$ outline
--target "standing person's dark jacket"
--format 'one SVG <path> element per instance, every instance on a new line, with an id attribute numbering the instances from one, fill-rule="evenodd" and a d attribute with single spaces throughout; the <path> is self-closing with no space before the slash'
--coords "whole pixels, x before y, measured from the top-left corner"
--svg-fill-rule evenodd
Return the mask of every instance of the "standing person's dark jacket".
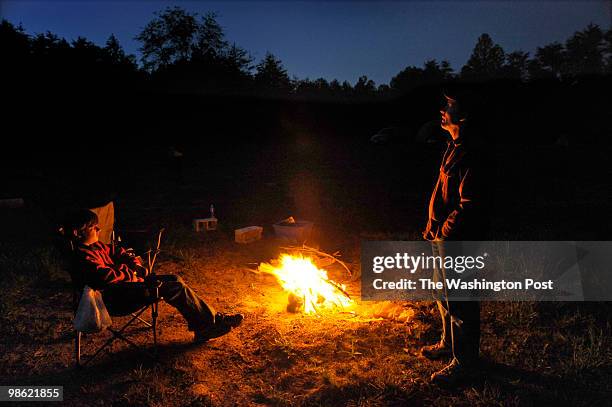
<path id="1" fill-rule="evenodd" d="M 484 180 L 486 169 L 478 158 L 475 150 L 470 149 L 461 136 L 459 139 L 449 141 L 443 157 L 438 179 L 433 190 L 429 206 L 429 217 L 423 236 L 426 240 L 483 240 L 488 228 L 488 215 L 485 211 L 488 199 Z"/>

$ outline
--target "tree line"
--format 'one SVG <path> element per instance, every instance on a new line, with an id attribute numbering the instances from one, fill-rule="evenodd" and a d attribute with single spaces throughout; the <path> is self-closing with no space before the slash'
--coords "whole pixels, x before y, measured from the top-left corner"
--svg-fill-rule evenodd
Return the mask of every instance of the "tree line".
<path id="1" fill-rule="evenodd" d="M 104 86 L 109 83 L 129 84 L 151 89 L 193 93 L 351 100 L 365 98 L 391 97 L 403 94 L 419 86 L 455 80 L 475 81 L 505 78 L 526 82 L 543 79 L 567 81 L 579 76 L 611 74 L 612 70 L 612 30 L 603 30 L 594 23 L 575 33 L 563 43 L 555 42 L 538 48 L 533 56 L 523 51 L 507 52 L 486 33 L 480 36 L 466 64 L 456 72 L 447 60 L 428 60 L 420 67 L 410 65 L 395 75 L 388 84 L 377 85 L 364 74 L 353 85 L 346 81 L 290 77 L 281 60 L 269 52 L 257 63 L 248 51 L 236 44 L 229 42 L 215 14 L 210 12 L 203 15 L 189 12 L 179 7 L 169 7 L 154 14 L 153 18 L 135 38 L 140 44 L 140 61 L 133 55 L 127 55 L 116 37 L 112 34 L 102 47 L 81 36 L 70 42 L 50 32 L 28 35 L 22 26 L 16 26 L 4 19 L 0 24 L 0 41 L 2 48 L 4 65 L 17 74 L 37 68 L 46 71 L 42 78 L 60 75 L 69 80 L 83 80 L 90 84 L 94 78 Z"/>

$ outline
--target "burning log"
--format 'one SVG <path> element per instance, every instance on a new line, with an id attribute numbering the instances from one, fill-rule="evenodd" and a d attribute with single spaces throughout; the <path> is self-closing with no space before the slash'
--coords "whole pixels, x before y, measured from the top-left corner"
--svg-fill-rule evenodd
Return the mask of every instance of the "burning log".
<path id="1" fill-rule="evenodd" d="M 337 251 L 332 254 L 326 253 L 311 247 L 307 246 L 305 244 L 301 246 L 296 246 L 280 247 L 280 249 L 291 251 L 301 252 L 304 253 L 313 254 L 330 259 L 333 262 L 337 262 L 348 272 L 349 276 L 352 276 L 352 273 L 349 267 L 342 261 L 338 258 L 341 252 Z"/>
<path id="2" fill-rule="evenodd" d="M 301 311 L 303 309 L 304 305 L 304 298 L 298 296 L 291 292 L 288 297 L 287 311 L 292 313 L 296 313 Z"/>
<path id="3" fill-rule="evenodd" d="M 326 270 L 317 268 L 311 258 L 307 257 L 284 254 L 280 257 L 278 267 L 268 263 L 261 263 L 258 271 L 274 275 L 283 288 L 289 292 L 287 311 L 292 312 L 302 311 L 308 314 L 317 313 L 319 307 L 338 307 L 343 308 L 351 305 L 352 301 L 344 286 L 329 279 Z"/>

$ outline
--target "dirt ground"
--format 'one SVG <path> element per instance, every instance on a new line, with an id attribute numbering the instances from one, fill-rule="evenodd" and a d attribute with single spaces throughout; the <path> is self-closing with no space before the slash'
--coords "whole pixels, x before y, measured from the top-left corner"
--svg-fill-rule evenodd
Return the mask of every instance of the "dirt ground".
<path id="1" fill-rule="evenodd" d="M 157 273 L 178 274 L 219 311 L 244 313 L 244 324 L 226 336 L 196 346 L 180 314 L 166 303 L 160 306 L 159 355 L 157 362 L 119 342 L 83 369 L 74 369 L 69 283 L 61 271 L 8 294 L 3 300 L 0 376 L 2 384 L 64 385 L 64 403 L 68 405 L 140 405 L 163 406 L 198 405 L 366 405 L 537 405 L 555 403 L 562 405 L 603 405 L 610 395 L 610 324 L 600 319 L 609 305 L 601 305 L 602 309 L 559 304 L 487 303 L 482 306 L 483 331 L 482 350 L 484 365 L 482 379 L 454 390 L 440 389 L 428 383 L 429 374 L 444 366 L 442 362 L 429 362 L 418 355 L 419 347 L 436 341 L 439 327 L 435 308 L 429 303 L 360 303 L 358 280 L 336 264 L 328 267 L 331 279 L 344 283 L 356 303 L 347 310 L 328 310 L 317 315 L 287 313 L 287 294 L 271 275 L 256 273 L 257 263 L 277 257 L 280 242 L 270 237 L 248 245 L 235 244 L 224 233 L 194 236 L 189 247 L 169 247 L 159 258 Z M 83 349 L 85 354 L 108 338 L 107 333 L 85 336 Z M 135 327 L 131 337 L 150 348 L 150 335 Z M 353 270 L 358 274 L 357 246 L 344 255 Z"/>
<path id="2" fill-rule="evenodd" d="M 153 231 L 167 227 L 156 272 L 178 274 L 219 311 L 244 313 L 244 323 L 228 335 L 196 346 L 181 316 L 166 303 L 160 306 L 159 359 L 155 361 L 119 342 L 84 369 L 74 369 L 71 288 L 67 274 L 60 265 L 35 207 L 0 213 L 0 270 L 5 291 L 0 298 L 0 385 L 63 385 L 65 405 L 221 406 L 288 405 L 380 406 L 407 405 L 522 405 L 608 405 L 612 394 L 612 336 L 610 303 L 482 303 L 481 308 L 481 378 L 454 389 L 441 389 L 427 382 L 430 375 L 445 363 L 427 361 L 418 355 L 419 347 L 438 341 L 440 329 L 437 311 L 432 303 L 360 303 L 358 294 L 359 280 L 335 264 L 329 268 L 331 279 L 346 284 L 356 303 L 351 309 L 312 315 L 287 313 L 287 295 L 272 276 L 254 273 L 258 263 L 278 257 L 280 243 L 270 236 L 269 224 L 290 214 L 301 213 L 320 226 L 337 226 L 334 230 L 318 229 L 317 242 L 325 252 L 341 251 L 342 257 L 358 275 L 360 240 L 416 239 L 422 226 L 427 197 L 437 166 L 439 152 L 370 150 L 367 146 L 356 152 L 348 148 L 325 149 L 304 142 L 288 152 L 279 148 L 259 152 L 256 163 L 249 162 L 242 174 L 232 164 L 206 163 L 207 168 L 186 165 L 184 185 L 163 184 L 147 167 L 148 185 L 137 179 L 117 202 L 119 227 L 137 229 L 141 223 Z M 502 239 L 570 239 L 600 240 L 610 232 L 606 222 L 587 222 L 592 213 L 605 213 L 609 206 L 604 184 L 586 177 L 593 173 L 587 168 L 571 175 L 580 183 L 561 178 L 547 182 L 548 173 L 521 188 L 510 183 L 498 201 L 508 204 L 494 224 Z M 213 202 L 222 220 L 219 232 L 198 235 L 190 229 L 190 220 Z M 264 240 L 244 246 L 233 242 L 233 228 L 256 224 L 267 226 Z M 82 350 L 87 354 L 109 336 L 105 333 L 86 336 Z M 132 338 L 150 348 L 150 337 L 143 330 L 133 329 Z M 413 171 L 404 171 L 398 163 L 409 162 Z M 534 151 L 532 161 L 537 162 L 542 152 Z M 510 163 L 519 153 L 505 154 Z M 605 159 L 589 161 L 604 166 Z M 206 176 L 213 167 L 216 177 Z"/>

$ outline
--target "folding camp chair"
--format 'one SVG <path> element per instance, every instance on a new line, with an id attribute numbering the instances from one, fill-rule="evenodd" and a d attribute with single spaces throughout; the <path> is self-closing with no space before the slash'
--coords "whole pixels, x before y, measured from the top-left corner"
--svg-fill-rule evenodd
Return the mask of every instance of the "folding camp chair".
<path id="1" fill-rule="evenodd" d="M 111 327 L 105 328 L 113 335 L 102 345 L 82 364 L 81 346 L 82 338 L 86 334 L 80 331 L 75 330 L 75 361 L 78 368 L 86 365 L 99 355 L 102 351 L 110 346 L 114 341 L 118 339 L 125 342 L 134 348 L 155 359 L 157 355 L 157 322 L 159 301 L 162 299 L 159 294 L 159 283 L 153 283 L 146 282 L 142 283 L 129 283 L 131 287 L 139 288 L 149 290 L 150 300 L 145 305 L 139 304 L 131 308 L 121 309 L 114 309 L 110 306 L 109 313 L 111 317 L 121 317 L 130 316 L 129 321 L 122 325 L 118 330 Z M 84 287 L 84 279 L 81 272 L 78 268 L 75 261 L 75 247 L 72 241 L 64 237 L 63 230 L 60 229 L 60 236 L 62 241 L 59 245 L 60 250 L 65 260 L 65 267 L 67 268 L 71 278 L 73 289 L 73 296 L 72 305 L 74 314 L 76 314 L 81 295 Z M 142 322 L 146 328 L 152 331 L 154 352 L 152 353 L 147 351 L 128 338 L 125 333 L 126 329 L 132 326 L 137 321 Z M 151 311 L 151 320 L 147 321 L 141 317 L 149 308 Z"/>

